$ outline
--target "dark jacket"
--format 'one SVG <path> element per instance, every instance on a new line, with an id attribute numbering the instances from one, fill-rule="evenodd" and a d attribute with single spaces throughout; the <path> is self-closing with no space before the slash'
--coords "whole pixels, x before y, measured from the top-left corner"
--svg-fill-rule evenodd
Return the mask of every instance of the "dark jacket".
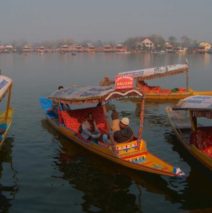
<path id="1" fill-rule="evenodd" d="M 128 126 L 115 132 L 114 133 L 114 139 L 117 143 L 126 142 L 127 142 L 133 139 L 133 133 L 132 129 Z"/>

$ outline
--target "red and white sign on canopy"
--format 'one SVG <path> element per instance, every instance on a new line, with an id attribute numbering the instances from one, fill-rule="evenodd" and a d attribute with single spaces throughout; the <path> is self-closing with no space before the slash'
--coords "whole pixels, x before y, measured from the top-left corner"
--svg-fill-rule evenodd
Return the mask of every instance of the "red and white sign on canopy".
<path id="1" fill-rule="evenodd" d="M 118 75 L 117 77 L 116 75 L 115 84 L 115 88 L 116 90 L 131 89 L 133 88 L 134 78 L 130 75 Z"/>

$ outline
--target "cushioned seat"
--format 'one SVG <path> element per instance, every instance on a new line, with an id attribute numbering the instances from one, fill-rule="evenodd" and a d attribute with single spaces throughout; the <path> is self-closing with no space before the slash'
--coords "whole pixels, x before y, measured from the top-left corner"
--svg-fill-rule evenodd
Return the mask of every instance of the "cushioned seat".
<path id="1" fill-rule="evenodd" d="M 62 120 L 63 120 L 66 127 L 71 129 L 76 132 L 78 132 L 80 126 L 84 119 L 87 117 L 88 113 L 92 113 L 98 127 L 100 131 L 105 132 L 107 131 L 105 118 L 104 117 L 103 111 L 102 107 L 96 107 L 98 108 L 83 109 L 77 110 L 63 111 L 59 112 L 61 113 Z"/>

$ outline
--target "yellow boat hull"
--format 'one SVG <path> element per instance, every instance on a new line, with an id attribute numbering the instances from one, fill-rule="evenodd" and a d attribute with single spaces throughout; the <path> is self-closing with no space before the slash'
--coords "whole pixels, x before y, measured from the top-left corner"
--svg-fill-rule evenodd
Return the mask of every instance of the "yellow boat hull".
<path id="1" fill-rule="evenodd" d="M 175 92 L 167 94 L 153 93 L 147 93 L 143 94 L 145 95 L 145 100 L 150 101 L 158 101 L 179 100 L 187 97 L 192 95 L 194 93 L 190 92 L 176 93 L 177 92 L 173 93 Z"/>
<path id="2" fill-rule="evenodd" d="M 186 136 L 185 138 L 181 130 L 177 128 L 176 124 L 177 118 L 176 119 L 173 115 L 172 117 L 172 110 L 169 106 L 168 108 L 167 106 L 166 111 L 168 115 L 169 121 L 179 141 L 188 152 L 203 165 L 209 169 L 210 170 L 212 170 L 212 159 L 203 152 L 193 145 L 190 144 Z"/>
<path id="3" fill-rule="evenodd" d="M 203 95 L 212 96 L 212 91 L 193 91 L 193 94 L 191 95 Z"/>
<path id="4" fill-rule="evenodd" d="M 166 94 L 155 92 L 148 92 L 144 93 L 145 97 L 145 100 L 150 101 L 171 101 L 183 99 L 190 96 L 197 95 L 208 95 L 212 96 L 212 91 L 194 91 L 190 89 L 189 91 L 183 92 L 172 92 L 168 94 Z"/>
<path id="5" fill-rule="evenodd" d="M 0 116 L 0 124 L 6 124 L 6 128 L 4 132 L 3 133 L 2 135 L 1 133 L 0 146 L 4 143 L 4 142 L 8 134 L 10 128 L 12 124 L 13 114 L 13 109 L 10 108 L 8 111 L 8 115 L 7 120 L 5 120 L 5 116 L 6 112 L 1 113 Z"/>
<path id="6" fill-rule="evenodd" d="M 190 153 L 197 159 L 205 166 L 210 170 L 212 170 L 212 158 L 209 157 L 193 145 L 191 145 L 190 149 Z"/>
<path id="7" fill-rule="evenodd" d="M 58 125 L 57 124 L 53 119 L 47 117 L 48 122 L 59 132 L 66 137 L 72 141 L 78 144 L 88 150 L 109 160 L 113 161 L 113 162 L 132 169 L 156 174 L 170 176 L 177 176 L 179 175 L 174 172 L 175 168 L 171 165 L 162 160 L 150 153 L 146 150 L 146 145 L 145 141 L 141 142 L 144 144 L 143 145 L 140 150 L 136 151 L 133 153 L 141 159 L 141 158 L 145 161 L 137 162 L 132 162 L 135 158 L 126 154 L 122 153 L 118 156 L 114 154 L 114 147 L 107 145 L 100 146 L 100 145 L 93 143 L 86 143 L 85 141 L 78 137 L 78 135 L 67 128 L 61 125 L 62 126 Z"/>

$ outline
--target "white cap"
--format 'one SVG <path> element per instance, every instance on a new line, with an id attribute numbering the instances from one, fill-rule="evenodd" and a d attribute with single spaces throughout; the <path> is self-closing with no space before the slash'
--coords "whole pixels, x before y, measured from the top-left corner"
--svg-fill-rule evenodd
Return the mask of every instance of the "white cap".
<path id="1" fill-rule="evenodd" d="M 121 120 L 121 123 L 127 126 L 129 125 L 129 119 L 127 117 L 123 117 Z"/>

